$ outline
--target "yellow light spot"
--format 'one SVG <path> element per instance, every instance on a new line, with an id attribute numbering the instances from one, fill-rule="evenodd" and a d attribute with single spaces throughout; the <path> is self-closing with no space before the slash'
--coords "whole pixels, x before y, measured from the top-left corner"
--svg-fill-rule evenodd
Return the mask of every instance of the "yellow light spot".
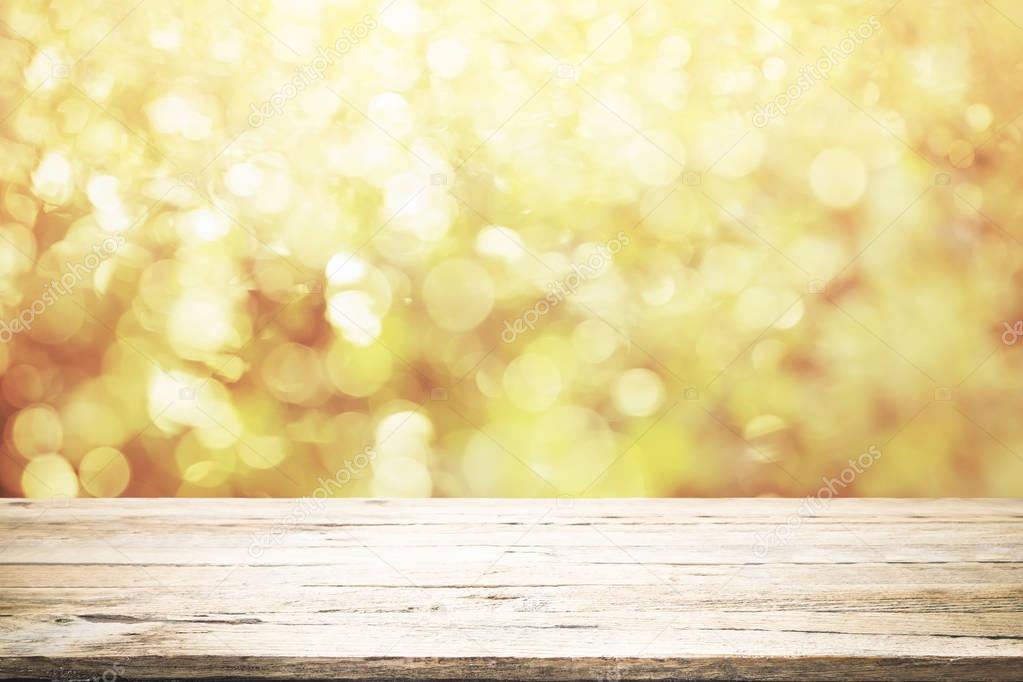
<path id="1" fill-rule="evenodd" d="M 325 269 L 328 283 L 332 285 L 347 285 L 354 284 L 362 280 L 369 272 L 370 266 L 361 258 L 348 252 L 336 253 L 330 258 Z"/>
<path id="2" fill-rule="evenodd" d="M 521 236 L 514 230 L 508 227 L 491 225 L 481 230 L 477 236 L 475 246 L 477 253 L 498 258 L 510 263 L 521 260 L 527 253 Z"/>
<path id="3" fill-rule="evenodd" d="M 186 233 L 186 239 L 194 237 L 202 241 L 215 241 L 224 237 L 230 232 L 231 224 L 228 218 L 218 211 L 208 208 L 199 208 L 185 214 L 182 218 L 182 225 Z"/>
<path id="4" fill-rule="evenodd" d="M 197 103 L 188 97 L 172 93 L 159 98 L 149 103 L 145 109 L 151 124 L 154 128 L 162 133 L 181 136 L 191 140 L 202 140 L 211 134 L 213 127 L 213 121 L 198 110 Z"/>
<path id="5" fill-rule="evenodd" d="M 158 49 L 165 51 L 175 51 L 181 46 L 183 31 L 183 23 L 179 20 L 171 19 L 166 23 L 152 28 L 149 33 L 149 42 Z"/>
<path id="6" fill-rule="evenodd" d="M 621 336 L 603 320 L 589 319 L 578 324 L 573 331 L 572 336 L 573 347 L 578 356 L 587 363 L 598 364 L 607 360 L 618 347 Z"/>
<path id="7" fill-rule="evenodd" d="M 401 456 L 396 456 L 383 459 L 379 459 L 373 463 L 373 477 L 371 487 L 371 495 L 378 497 L 430 497 L 432 490 L 432 479 L 429 469 L 421 462 L 411 457 Z"/>
<path id="8" fill-rule="evenodd" d="M 35 195 L 46 202 L 53 204 L 62 204 L 68 201 L 73 190 L 72 168 L 69 159 L 64 154 L 57 152 L 48 152 L 42 159 L 36 169 L 32 174 L 32 188 Z"/>
<path id="9" fill-rule="evenodd" d="M 614 386 L 614 402 L 619 411 L 626 415 L 639 417 L 651 415 L 660 407 L 664 399 L 664 388 L 663 383 L 657 374 L 648 369 L 642 368 L 634 368 L 626 371 L 619 375 Z"/>
<path id="10" fill-rule="evenodd" d="M 668 272 L 663 272 L 649 278 L 641 291 L 642 299 L 647 303 L 653 306 L 658 306 L 667 304 L 674 298 L 676 291 L 676 283 L 672 274 Z"/>
<path id="11" fill-rule="evenodd" d="M 229 191 L 240 197 L 252 197 L 262 188 L 264 179 L 263 172 L 253 164 L 244 162 L 235 164 L 229 169 L 225 179 L 225 183 Z"/>
<path id="12" fill-rule="evenodd" d="M 311 401 L 316 401 L 322 394 L 322 367 L 320 358 L 312 348 L 296 343 L 287 343 L 274 348 L 263 361 L 261 375 L 266 386 L 279 400 L 295 404 L 304 404 Z"/>
<path id="13" fill-rule="evenodd" d="M 47 92 L 55 90 L 70 73 L 70 62 L 60 54 L 58 50 L 53 48 L 45 48 L 38 51 L 24 73 L 25 83 L 29 90 Z"/>
<path id="14" fill-rule="evenodd" d="M 77 496 L 78 488 L 78 478 L 74 470 L 65 458 L 58 454 L 47 454 L 33 459 L 26 465 L 21 477 L 21 487 L 25 496 L 31 498 L 69 498 Z"/>
<path id="15" fill-rule="evenodd" d="M 14 416 L 10 432 L 14 447 L 23 457 L 32 458 L 45 454 L 54 453 L 61 449 L 63 442 L 63 427 L 59 414 L 51 407 L 47 405 L 36 405 L 23 409 Z"/>
<path id="16" fill-rule="evenodd" d="M 745 426 L 743 432 L 744 438 L 750 443 L 745 455 L 757 462 L 766 463 L 775 462 L 782 458 L 784 445 L 780 438 L 786 427 L 785 420 L 773 414 L 764 414 L 753 418 Z"/>
<path id="17" fill-rule="evenodd" d="M 130 466 L 122 453 L 111 447 L 100 447 L 88 452 L 81 461 L 79 467 L 79 475 L 82 487 L 90 494 L 96 497 L 115 497 L 120 495 L 127 487 L 130 477 Z"/>
<path id="18" fill-rule="evenodd" d="M 778 57 L 770 57 L 763 62 L 762 69 L 765 78 L 771 81 L 779 81 L 786 75 L 787 67 L 785 61 Z"/>
<path id="19" fill-rule="evenodd" d="M 287 457 L 289 445 L 285 439 L 275 436 L 264 436 L 248 434 L 239 440 L 236 446 L 236 452 L 239 459 L 245 464 L 254 469 L 270 469 L 281 463 Z"/>
<path id="20" fill-rule="evenodd" d="M 377 425 L 374 435 L 374 449 L 379 459 L 395 457 L 406 457 L 422 462 L 426 461 L 434 431 L 433 425 L 428 417 L 417 411 L 402 410 L 384 417 Z"/>
<path id="21" fill-rule="evenodd" d="M 330 348 L 326 357 L 326 369 L 331 382 L 341 392 L 354 397 L 364 397 L 376 393 L 392 377 L 393 363 L 391 352 L 378 344 L 365 347 L 361 347 L 342 342 L 335 342 Z"/>
<path id="22" fill-rule="evenodd" d="M 746 425 L 744 429 L 744 437 L 751 440 L 768 435 L 785 428 L 785 422 L 779 416 L 768 414 L 764 414 L 751 419 Z"/>
<path id="23" fill-rule="evenodd" d="M 111 175 L 97 175 L 90 180 L 86 188 L 86 193 L 91 203 L 99 210 L 121 210 L 122 204 L 119 192 L 119 180 Z"/>
<path id="24" fill-rule="evenodd" d="M 680 171 L 680 164 L 685 164 L 685 149 L 673 137 L 663 132 L 653 131 L 642 138 L 635 140 L 626 147 L 625 155 L 629 162 L 635 177 L 642 182 L 649 185 L 665 185 L 677 179 Z"/>
<path id="25" fill-rule="evenodd" d="M 852 207 L 859 202 L 868 185 L 868 173 L 862 159 L 855 152 L 842 148 L 833 148 L 820 152 L 810 166 L 809 176 L 811 189 L 816 197 L 827 207 L 843 209 Z"/>
<path id="26" fill-rule="evenodd" d="M 766 146 L 763 134 L 757 130 L 745 130 L 747 123 L 737 116 L 730 116 L 705 126 L 703 137 L 700 142 L 705 157 L 709 159 L 709 163 L 717 162 L 712 171 L 716 175 L 732 178 L 743 177 L 750 174 L 760 166 L 764 155 Z"/>
<path id="27" fill-rule="evenodd" d="M 430 271 L 423 283 L 423 296 L 431 319 L 443 329 L 454 332 L 464 332 L 477 326 L 488 316 L 494 304 L 495 292 L 494 283 L 486 269 L 474 262 L 462 259 L 453 259 L 442 262 Z"/>
<path id="28" fill-rule="evenodd" d="M 690 59 L 692 54 L 692 49 L 689 41 L 685 36 L 679 35 L 669 35 L 662 39 L 658 47 L 658 53 L 661 60 L 664 65 L 669 68 L 680 68 L 686 65 Z"/>
<path id="29" fill-rule="evenodd" d="M 415 121 L 408 103 L 402 95 L 394 92 L 388 92 L 374 96 L 370 101 L 368 107 L 368 114 L 372 120 L 392 134 L 400 137 L 409 133 L 412 129 Z"/>
<path id="30" fill-rule="evenodd" d="M 214 488 L 225 482 L 235 470 L 237 456 L 234 451 L 221 449 L 206 449 L 194 434 L 189 434 L 180 440 L 174 451 L 174 460 L 183 481 L 204 488 Z"/>
<path id="31" fill-rule="evenodd" d="M 781 360 L 785 352 L 785 346 L 779 339 L 767 339 L 756 344 L 751 353 L 752 361 L 755 368 L 759 370 L 771 368 L 777 365 Z"/>
<path id="32" fill-rule="evenodd" d="M 185 355 L 191 350 L 211 351 L 220 349 L 236 339 L 236 332 L 231 323 L 232 313 L 230 305 L 223 298 L 212 292 L 192 291 L 179 300 L 172 309 L 168 321 L 168 338 L 178 352 Z"/>
<path id="33" fill-rule="evenodd" d="M 414 0 L 396 0 L 386 13 L 381 14 L 380 22 L 388 29 L 402 36 L 411 36 L 421 31 L 422 14 L 419 4 Z"/>
<path id="34" fill-rule="evenodd" d="M 81 397 L 77 398 L 61 409 L 61 417 L 65 427 L 65 443 L 61 451 L 73 461 L 93 448 L 109 443 L 121 442 L 131 437 L 126 431 L 124 422 L 118 408 L 108 397 L 104 390 L 82 391 Z"/>
<path id="35" fill-rule="evenodd" d="M 458 76 L 464 69 L 470 52 L 460 41 L 453 39 L 443 39 L 430 44 L 427 53 L 427 61 L 432 72 L 442 78 L 450 79 Z"/>
<path id="36" fill-rule="evenodd" d="M 966 119 L 969 125 L 976 131 L 982 131 L 987 129 L 991 124 L 993 119 L 993 115 L 990 108 L 986 105 L 981 103 L 976 103 L 968 107 L 966 111 Z"/>
<path id="37" fill-rule="evenodd" d="M 545 355 L 534 353 L 526 353 L 514 359 L 505 370 L 503 377 L 503 385 L 508 398 L 518 408 L 531 412 L 539 412 L 547 409 L 555 403 L 562 389 L 560 369 L 556 363 Z"/>
<path id="38" fill-rule="evenodd" d="M 343 337 L 355 344 L 362 346 L 368 346 L 374 342 L 382 330 L 382 321 L 375 312 L 373 299 L 367 294 L 359 291 L 345 291 L 330 297 L 326 312 L 328 321 L 342 333 Z"/>

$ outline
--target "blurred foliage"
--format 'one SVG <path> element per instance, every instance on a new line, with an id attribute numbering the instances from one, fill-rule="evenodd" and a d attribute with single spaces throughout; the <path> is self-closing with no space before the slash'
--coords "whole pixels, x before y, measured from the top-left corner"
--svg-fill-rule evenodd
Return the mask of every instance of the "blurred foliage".
<path id="1" fill-rule="evenodd" d="M 880 453 L 840 487 L 843 495 L 1023 495 L 1023 398 L 1019 384 L 1021 324 L 1023 75 L 1023 5 L 1006 0 L 950 2 L 610 2 L 606 0 L 161 1 L 6 0 L 0 10 L 0 410 L 4 423 L 0 487 L 9 496 L 186 496 L 418 495 L 471 496 L 812 494 L 866 451 Z"/>

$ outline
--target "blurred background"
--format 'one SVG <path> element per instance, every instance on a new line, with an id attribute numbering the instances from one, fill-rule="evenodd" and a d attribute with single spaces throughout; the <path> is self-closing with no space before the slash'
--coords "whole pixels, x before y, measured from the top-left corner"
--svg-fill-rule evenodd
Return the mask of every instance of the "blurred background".
<path id="1" fill-rule="evenodd" d="M 1023 495 L 1022 351 L 1023 5 L 1007 0 L 844 2 L 608 0 L 338 0 L 5 0 L 0 11 L 0 490 L 7 496 L 959 496 Z"/>

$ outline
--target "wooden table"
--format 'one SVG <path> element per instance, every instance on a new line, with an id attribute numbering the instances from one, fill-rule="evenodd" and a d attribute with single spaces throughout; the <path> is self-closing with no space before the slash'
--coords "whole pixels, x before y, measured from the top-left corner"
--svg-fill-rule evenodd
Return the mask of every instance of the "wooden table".
<path id="1" fill-rule="evenodd" d="M 54 502 L 0 500 L 0 676 L 72 679 L 198 678 L 269 679 L 802 679 L 1023 679 L 1023 500 L 835 500 L 831 502 L 769 499 L 647 500 L 121 500 Z"/>

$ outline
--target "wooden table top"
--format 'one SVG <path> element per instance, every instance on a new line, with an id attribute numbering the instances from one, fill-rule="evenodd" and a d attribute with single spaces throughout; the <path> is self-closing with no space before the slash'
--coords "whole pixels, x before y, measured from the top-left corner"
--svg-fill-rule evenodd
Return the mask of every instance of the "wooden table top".
<path id="1" fill-rule="evenodd" d="M 1023 500 L 783 500 L 775 499 L 635 500 L 268 500 L 120 499 L 59 502 L 0 500 L 0 676 L 71 679 L 206 678 L 259 679 L 537 679 L 554 680 L 691 679 L 1023 679 Z"/>

